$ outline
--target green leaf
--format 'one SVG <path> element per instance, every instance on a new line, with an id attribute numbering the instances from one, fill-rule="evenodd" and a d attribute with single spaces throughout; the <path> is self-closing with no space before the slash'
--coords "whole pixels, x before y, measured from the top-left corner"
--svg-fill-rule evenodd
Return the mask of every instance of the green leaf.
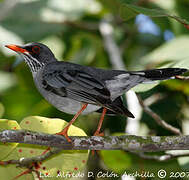
<path id="1" fill-rule="evenodd" d="M 163 84 L 164 85 L 170 89 L 174 91 L 178 91 L 182 92 L 188 96 L 189 94 L 189 89 L 188 82 L 186 81 L 174 80 L 170 80 L 172 81 L 164 81 Z M 185 113 L 184 114 L 185 116 Z"/>
<path id="2" fill-rule="evenodd" d="M 80 33 L 75 34 L 77 35 L 72 36 L 72 51 L 71 49 L 70 54 L 68 58 L 68 59 L 72 59 L 72 62 L 75 63 L 79 64 L 88 65 L 94 60 L 96 60 L 95 56 L 97 51 L 100 47 L 101 46 L 101 42 L 99 38 L 97 38 L 97 36 L 92 35 L 88 33 L 84 33 L 82 32 Z"/>
<path id="3" fill-rule="evenodd" d="M 14 74 L 12 73 L 11 73 L 0 71 L 0 85 L 1 83 L 0 88 L 0 92 L 2 92 L 15 85 L 16 83 L 16 79 Z"/>
<path id="4" fill-rule="evenodd" d="M 122 151 L 118 150 L 112 150 L 106 151 L 102 150 L 101 152 L 100 150 L 100 154 L 105 164 L 112 170 L 116 172 L 121 174 L 126 169 L 130 167 L 131 167 L 131 159 L 129 155 L 128 156 L 127 152 Z"/>
<path id="5" fill-rule="evenodd" d="M 3 116 L 4 112 L 4 107 L 2 103 L 0 103 L 0 118 Z"/>
<path id="6" fill-rule="evenodd" d="M 182 169 L 182 170 L 187 171 L 188 171 L 189 167 L 189 157 L 179 157 L 178 160 L 178 162 L 180 166 Z M 184 152 L 184 151 L 183 150 L 183 152 Z M 181 153 L 182 153 L 182 152 L 181 151 Z"/>
<path id="7" fill-rule="evenodd" d="M 146 83 L 140 84 L 138 85 L 131 89 L 134 91 L 137 92 L 144 92 L 149 90 L 153 88 L 159 84 L 156 80 L 155 82 L 150 83 L 146 84 L 148 83 L 144 84 Z"/>
<path id="8" fill-rule="evenodd" d="M 170 0 L 165 0 L 167 1 L 163 0 L 159 0 L 157 1 L 153 1 L 153 3 L 162 8 L 166 10 L 173 10 L 176 5 L 176 1 Z"/>
<path id="9" fill-rule="evenodd" d="M 118 0 L 121 2 L 129 4 L 135 4 L 139 1 L 137 0 Z"/>
<path id="10" fill-rule="evenodd" d="M 61 22 L 65 20 L 77 20 L 83 16 L 85 12 L 89 13 L 94 14 L 98 13 L 101 9 L 101 8 L 100 4 L 95 1 L 81 0 L 68 0 L 70 1 L 64 0 L 55 0 L 53 1 L 49 0 L 46 8 L 43 8 L 43 15 L 46 15 L 46 18 L 45 18 L 47 21 L 56 22 L 58 21 Z"/>
<path id="11" fill-rule="evenodd" d="M 63 25 L 63 21 L 70 21 L 77 20 L 82 17 L 86 13 L 94 13 L 94 14 L 99 12 L 101 8 L 99 4 L 95 1 L 81 0 L 80 1 L 76 0 L 53 0 L 55 1 L 47 0 L 42 0 L 38 1 L 29 1 L 24 3 L 22 2 L 18 2 L 15 8 L 14 8 L 7 14 L 5 19 L 0 23 L 4 28 L 16 34 L 27 42 L 34 41 L 38 41 L 43 39 L 49 36 L 54 35 L 62 31 L 67 27 Z M 25 16 L 22 14 L 28 14 Z"/>
<path id="12" fill-rule="evenodd" d="M 179 68 L 184 68 L 189 69 L 189 67 L 188 58 L 184 59 L 183 59 L 179 61 L 174 61 L 160 67 L 164 67 L 162 68 L 166 67 Z"/>
<path id="13" fill-rule="evenodd" d="M 0 160 L 2 160 L 12 151 L 13 151 L 18 144 L 19 143 L 4 143 L 0 142 Z M 13 120 L 1 119 L 0 120 L 0 131 L 5 130 L 12 129 L 17 130 L 15 129 L 20 129 L 20 127 L 17 122 Z"/>
<path id="14" fill-rule="evenodd" d="M 113 151 L 101 151 L 100 154 L 104 163 L 108 169 L 109 170 L 119 174 L 122 175 L 125 173 L 129 174 L 131 173 L 135 173 L 137 172 L 141 174 L 144 172 L 149 172 L 149 174 L 154 173 L 152 174 L 157 174 L 157 173 L 160 169 L 164 169 L 167 173 L 174 172 L 181 170 L 178 163 L 177 164 L 177 160 L 172 160 L 165 162 L 160 162 L 152 160 L 149 160 L 141 158 L 137 155 L 127 152 L 115 150 Z M 149 155 L 157 155 L 162 153 L 149 153 Z"/>
<path id="15" fill-rule="evenodd" d="M 185 68 L 189 69 L 189 65 L 188 61 L 189 57 L 189 52 L 187 48 L 187 46 L 189 43 L 189 36 L 185 35 L 183 36 L 181 36 L 163 44 L 163 45 L 157 48 L 147 55 L 141 58 L 141 60 L 145 66 L 148 64 L 155 64 L 157 69 L 157 64 L 158 66 L 158 68 Z M 161 81 L 155 81 L 154 83 L 144 84 L 137 85 L 137 86 L 133 88 L 134 91 L 139 92 L 143 92 L 149 90 L 158 85 Z M 188 89 L 187 86 L 183 87 L 184 84 L 177 84 L 175 82 L 175 89 L 181 88 L 185 93 L 188 93 Z M 163 81 L 164 84 L 166 84 L 171 87 L 170 84 L 171 84 L 171 80 L 168 82 Z M 174 84 L 172 84 L 172 89 L 174 88 Z M 159 65 L 159 64 L 161 64 L 163 65 Z"/>
<path id="16" fill-rule="evenodd" d="M 172 40 L 167 42 L 155 49 L 150 53 L 141 58 L 141 60 L 144 64 L 151 63 L 157 63 L 155 64 L 162 63 L 168 61 L 180 61 L 185 60 L 189 58 L 188 43 L 189 45 L 189 36 L 187 35 L 182 35 Z M 187 62 L 186 64 L 188 64 Z"/>
<path id="17" fill-rule="evenodd" d="M 128 5 L 123 4 L 125 5 L 121 6 L 120 11 L 120 16 L 126 21 L 130 19 L 135 17 L 138 13 L 137 13 L 131 9 L 126 6 Z"/>
<path id="18" fill-rule="evenodd" d="M 68 122 L 65 121 L 61 119 L 55 118 L 49 118 L 38 116 L 31 116 L 24 118 L 20 123 L 21 128 L 33 131 L 41 132 L 50 134 L 54 134 L 58 132 L 59 132 L 65 128 L 68 123 Z M 77 127 L 73 126 L 71 126 L 68 131 L 68 135 L 73 136 L 86 136 L 85 132 L 81 129 Z"/>
<path id="19" fill-rule="evenodd" d="M 41 163 L 39 169 L 37 170 L 43 173 L 48 173 L 54 177 L 57 176 L 57 172 L 63 172 L 67 173 L 71 172 L 72 173 L 76 173 L 81 172 L 86 164 L 86 162 L 88 158 L 88 151 L 84 150 L 77 150 L 69 151 L 63 150 L 62 152 Z M 26 118 L 21 121 L 20 126 L 24 129 L 41 132 L 45 133 L 54 134 L 61 131 L 68 123 L 65 121 L 60 119 L 54 118 L 48 118 L 36 116 L 32 116 Z M 43 153 L 47 148 L 48 147 L 42 147 L 31 145 L 20 145 L 17 149 L 18 153 L 19 152 L 18 156 L 21 157 L 30 157 L 39 155 Z M 68 135 L 73 136 L 86 136 L 85 132 L 79 128 L 72 125 L 69 129 L 68 134 Z"/>
<path id="20" fill-rule="evenodd" d="M 48 1 L 44 0 L 40 0 L 42 1 L 33 1 L 24 3 L 18 2 L 15 8 L 7 14 L 6 18 L 1 22 L 1 25 L 6 29 L 12 32 L 13 32 L 26 41 L 38 41 L 48 36 L 49 35 L 62 31 L 63 27 L 62 25 L 53 23 L 49 23 L 42 20 L 43 18 L 43 11 L 47 5 Z M 27 16 L 23 16 L 23 14 L 27 14 Z M 17 23 L 12 23 L 15 22 Z"/>
<path id="21" fill-rule="evenodd" d="M 105 0 L 99 0 L 99 2 L 103 4 L 103 8 L 104 7 L 111 11 L 112 14 L 117 14 L 120 8 L 120 1 L 118 0 L 107 0 L 109 1 Z"/>
<path id="22" fill-rule="evenodd" d="M 8 44 L 22 44 L 23 42 L 21 38 L 14 33 L 10 31 L 9 31 L 1 26 L 0 27 L 0 32 L 1 36 L 0 45 L 0 49 L 6 56 L 10 56 L 15 55 L 15 52 L 11 51 L 7 48 L 5 48 L 5 45 Z"/>
<path id="23" fill-rule="evenodd" d="M 6 180 L 12 180 L 17 176 L 21 174 L 23 172 L 27 170 L 26 168 L 16 167 L 18 165 L 12 164 L 11 164 L 4 166 L 0 166 L 0 169 L 1 179 Z M 17 152 L 19 146 L 19 144 L 4 160 L 5 161 L 11 160 L 15 159 L 15 160 L 19 159 L 18 154 L 18 150 Z M 25 174 L 17 179 L 21 180 L 32 180 L 34 179 L 32 174 Z"/>
<path id="24" fill-rule="evenodd" d="M 77 150 L 69 151 L 63 150 L 63 151 L 44 161 L 39 163 L 39 167 L 33 168 L 42 174 L 40 175 L 49 175 L 53 177 L 50 179 L 59 179 L 55 176 L 57 176 L 58 172 L 63 173 L 80 173 L 83 169 L 86 164 L 88 157 L 88 151 L 84 150 Z M 36 116 L 32 116 L 26 118 L 21 121 L 20 126 L 24 129 L 52 134 L 61 131 L 67 124 L 67 122 L 63 120 L 54 118 L 53 119 L 42 117 Z M 35 145 L 19 144 L 19 145 L 11 149 L 11 153 L 7 146 L 3 145 L 2 148 L 0 146 L 0 157 L 5 156 L 7 157 L 2 160 L 6 160 L 25 158 L 29 158 L 40 155 L 48 148 L 44 147 Z M 26 168 L 16 168 L 16 165 L 12 165 L 5 166 L 0 166 L 0 174 L 3 179 L 12 179 L 23 172 L 27 170 Z M 74 136 L 86 136 L 85 132 L 79 128 L 75 127 L 76 126 L 71 126 L 68 132 L 69 135 Z M 15 129 L 15 121 L 1 120 L 1 128 L 0 130 L 5 129 Z M 33 174 L 27 174 L 20 177 L 20 179 L 34 179 Z M 13 146 L 13 143 L 10 144 Z"/>
<path id="25" fill-rule="evenodd" d="M 146 8 L 140 6 L 136 6 L 131 4 L 125 4 L 125 10 L 131 9 L 129 10 L 131 10 L 137 14 L 144 14 L 151 17 L 162 17 L 167 16 L 163 10 L 152 9 Z"/>
<path id="26" fill-rule="evenodd" d="M 42 40 L 41 43 L 42 43 L 48 46 L 54 54 L 57 59 L 62 59 L 63 50 L 64 50 L 63 43 L 60 39 L 60 38 L 55 37 L 57 36 L 48 36 L 48 37 Z"/>
<path id="27" fill-rule="evenodd" d="M 144 14 L 151 17 L 168 17 L 172 18 L 176 20 L 182 24 L 186 25 L 189 24 L 189 21 L 188 21 L 177 16 L 168 14 L 162 10 L 154 9 L 145 8 L 143 7 L 130 4 L 124 3 L 125 4 L 121 6 L 122 11 L 121 9 L 122 14 L 121 12 L 121 16 L 124 20 L 125 18 L 127 19 L 128 17 L 124 15 L 124 11 L 127 15 L 127 11 L 131 12 L 131 10 L 134 18 L 134 12 L 137 16 L 137 14 Z"/>

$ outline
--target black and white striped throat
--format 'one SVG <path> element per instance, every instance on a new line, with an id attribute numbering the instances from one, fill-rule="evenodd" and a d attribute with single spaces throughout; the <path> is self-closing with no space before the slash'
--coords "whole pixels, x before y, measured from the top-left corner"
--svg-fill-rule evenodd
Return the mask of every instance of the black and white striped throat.
<path id="1" fill-rule="evenodd" d="M 31 71 L 32 72 L 36 72 L 44 66 L 44 63 L 43 62 L 39 62 L 36 58 L 33 57 L 29 54 L 23 53 L 25 54 L 22 54 L 25 61 L 29 67 Z"/>

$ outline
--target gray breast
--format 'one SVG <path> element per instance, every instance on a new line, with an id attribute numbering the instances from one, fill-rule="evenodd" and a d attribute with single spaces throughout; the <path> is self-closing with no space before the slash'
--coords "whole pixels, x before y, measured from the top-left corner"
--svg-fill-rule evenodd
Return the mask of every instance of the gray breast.
<path id="1" fill-rule="evenodd" d="M 37 88 L 42 95 L 48 102 L 54 106 L 59 110 L 63 112 L 65 112 L 69 114 L 75 114 L 81 109 L 82 105 L 82 103 L 78 101 L 73 100 L 65 97 L 62 97 L 46 90 L 43 88 L 42 81 L 42 70 L 40 70 L 36 73 L 33 73 L 33 76 L 35 84 Z M 99 109 L 100 109 L 100 107 L 95 105 L 89 104 L 82 114 L 87 114 L 95 111 Z"/>

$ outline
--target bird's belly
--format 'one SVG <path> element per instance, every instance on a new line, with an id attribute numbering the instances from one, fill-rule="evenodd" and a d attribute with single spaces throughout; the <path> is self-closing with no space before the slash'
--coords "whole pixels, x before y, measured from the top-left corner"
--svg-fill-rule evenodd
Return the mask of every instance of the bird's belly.
<path id="1" fill-rule="evenodd" d="M 45 99 L 59 110 L 70 114 L 75 114 L 81 109 L 82 105 L 82 103 L 78 101 L 73 100 L 68 98 L 59 96 L 51 93 L 49 93 L 49 95 L 45 97 Z M 89 104 L 88 104 L 87 108 L 84 110 L 82 114 L 87 114 L 95 111 L 99 109 L 100 107 L 95 105 Z"/>

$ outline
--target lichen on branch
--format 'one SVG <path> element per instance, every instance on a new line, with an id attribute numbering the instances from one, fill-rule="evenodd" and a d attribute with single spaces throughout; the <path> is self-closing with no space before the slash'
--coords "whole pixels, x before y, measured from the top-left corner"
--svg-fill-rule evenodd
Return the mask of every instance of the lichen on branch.
<path id="1" fill-rule="evenodd" d="M 189 135 L 177 136 L 137 136 L 133 135 L 115 136 L 107 136 L 103 137 L 93 136 L 89 137 L 81 136 L 70 136 L 72 143 L 67 142 L 67 141 L 63 136 L 57 135 L 47 134 L 38 132 L 34 132 L 26 130 L 4 130 L 0 132 L 0 142 L 12 142 L 29 144 L 33 144 L 64 149 L 67 150 L 82 150 L 86 149 L 93 150 L 123 150 L 130 151 L 151 152 L 155 152 L 169 150 L 189 150 Z"/>

